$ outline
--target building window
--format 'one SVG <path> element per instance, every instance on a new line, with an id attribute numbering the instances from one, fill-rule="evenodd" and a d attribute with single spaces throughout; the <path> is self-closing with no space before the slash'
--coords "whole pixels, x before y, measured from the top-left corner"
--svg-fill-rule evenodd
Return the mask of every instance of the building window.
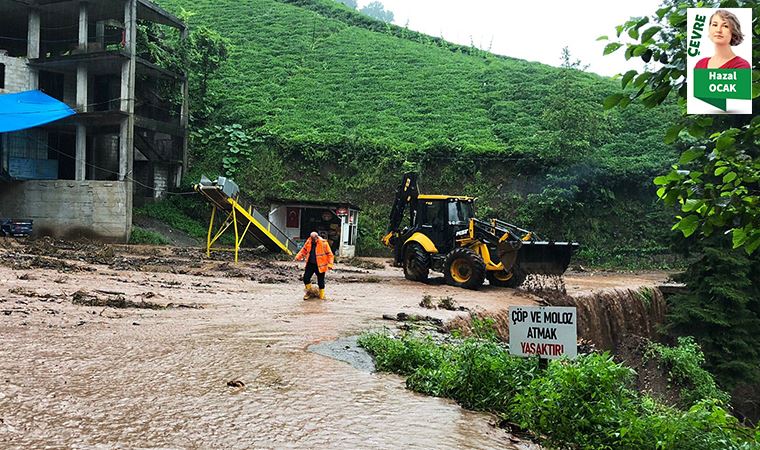
<path id="1" fill-rule="evenodd" d="M 0 63 L 0 89 L 5 89 L 5 64 Z"/>

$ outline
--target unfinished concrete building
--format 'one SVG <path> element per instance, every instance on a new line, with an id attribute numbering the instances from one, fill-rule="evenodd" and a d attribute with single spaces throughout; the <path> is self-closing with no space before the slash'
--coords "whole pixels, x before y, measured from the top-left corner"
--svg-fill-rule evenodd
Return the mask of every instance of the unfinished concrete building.
<path id="1" fill-rule="evenodd" d="M 76 109 L 77 115 L 39 127 L 0 135 L 0 217 L 33 218 L 35 234 L 62 237 L 92 237 L 113 241 L 127 241 L 130 233 L 133 206 L 162 197 L 173 187 L 178 186 L 187 163 L 187 83 L 185 74 L 171 72 L 142 57 L 138 43 L 138 29 L 148 25 L 175 34 L 177 40 L 186 39 L 186 27 L 180 20 L 147 0 L 0 0 L 0 94 L 38 89 Z"/>

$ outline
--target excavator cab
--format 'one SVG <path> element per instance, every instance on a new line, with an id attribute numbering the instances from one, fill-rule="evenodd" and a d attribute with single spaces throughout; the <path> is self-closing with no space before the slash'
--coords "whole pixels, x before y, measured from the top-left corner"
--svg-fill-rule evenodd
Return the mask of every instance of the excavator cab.
<path id="1" fill-rule="evenodd" d="M 483 221 L 475 217 L 475 198 L 465 196 L 420 194 L 417 185 L 417 175 L 409 172 L 404 177 L 392 209 L 388 231 L 382 240 L 385 245 L 394 249 L 394 264 L 403 268 L 406 279 L 417 281 L 426 281 L 430 270 L 442 272 L 448 284 L 473 289 L 477 289 L 487 277 L 491 285 L 499 286 L 518 287 L 529 274 L 560 275 L 564 273 L 574 252 L 578 247 L 578 243 L 541 241 L 533 233 L 498 219 Z M 401 229 L 405 209 L 409 205 L 409 224 Z"/>
<path id="2" fill-rule="evenodd" d="M 454 238 L 457 232 L 468 228 L 470 219 L 475 217 L 474 203 L 476 199 L 469 197 L 434 195 L 423 195 L 418 196 L 418 212 L 417 216 L 419 231 L 429 237 L 439 252 L 447 252 L 453 249 L 456 243 Z"/>

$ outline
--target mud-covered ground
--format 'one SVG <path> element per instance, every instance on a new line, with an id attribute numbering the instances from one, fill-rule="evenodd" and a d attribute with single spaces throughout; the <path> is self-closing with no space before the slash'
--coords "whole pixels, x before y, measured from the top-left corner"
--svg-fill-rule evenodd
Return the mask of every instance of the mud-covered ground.
<path id="1" fill-rule="evenodd" d="M 443 286 L 440 278 L 427 285 L 404 280 L 402 272 L 382 259 L 340 265 L 328 274 L 327 301 L 302 301 L 301 264 L 244 253 L 239 264 L 207 258 L 199 249 L 113 246 L 45 241 L 23 242 L 0 237 L 0 448 L 272 448 L 295 447 L 324 448 L 530 448 L 530 444 L 504 432 L 491 415 L 469 412 L 448 400 L 422 396 L 405 390 L 401 377 L 374 373 L 308 349 L 313 346 L 360 333 L 368 328 L 398 325 L 382 318 L 397 316 L 399 312 L 449 320 L 468 313 L 419 306 L 427 294 L 434 302 L 446 297 L 471 311 L 496 311 L 513 304 L 534 304 L 534 296 L 510 289 L 485 286 L 478 292 Z M 661 273 L 628 274 L 584 273 L 565 276 L 568 293 L 657 284 L 667 277 Z"/>

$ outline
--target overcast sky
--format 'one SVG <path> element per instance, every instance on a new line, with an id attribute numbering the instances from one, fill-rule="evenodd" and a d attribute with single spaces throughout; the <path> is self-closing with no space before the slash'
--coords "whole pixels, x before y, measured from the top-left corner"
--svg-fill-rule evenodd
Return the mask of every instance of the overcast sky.
<path id="1" fill-rule="evenodd" d="M 468 46 L 472 41 L 477 47 L 499 54 L 556 66 L 560 64 L 561 48 L 568 46 L 572 55 L 591 67 L 586 70 L 609 76 L 635 68 L 640 68 L 641 64 L 624 61 L 622 49 L 610 56 L 601 56 L 606 42 L 595 41 L 601 35 L 615 36 L 615 25 L 621 24 L 633 16 L 652 16 L 662 0 L 638 0 L 634 1 L 606 0 L 594 0 L 572 1 L 552 0 L 537 2 L 506 0 L 381 0 L 385 7 L 394 13 L 394 23 L 401 26 L 408 24 L 408 28 Z M 359 8 L 372 0 L 358 0 Z"/>

